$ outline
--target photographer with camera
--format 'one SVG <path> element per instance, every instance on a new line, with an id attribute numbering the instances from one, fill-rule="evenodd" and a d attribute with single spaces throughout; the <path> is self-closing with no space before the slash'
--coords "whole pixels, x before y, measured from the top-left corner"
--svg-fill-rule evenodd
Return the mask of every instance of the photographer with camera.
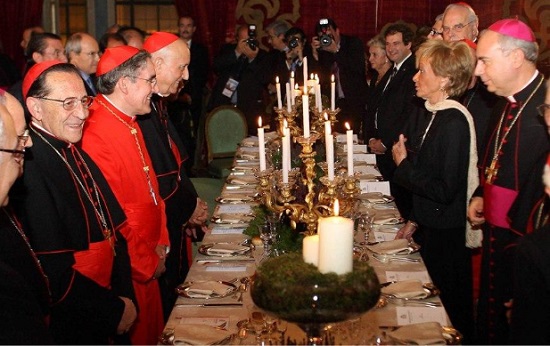
<path id="1" fill-rule="evenodd" d="M 295 82 L 302 86 L 303 82 L 303 73 L 296 73 L 296 71 L 300 71 L 304 57 L 309 56 L 310 61 L 312 56 L 310 46 L 305 45 L 307 40 L 304 31 L 300 28 L 296 27 L 292 27 L 286 32 L 285 37 L 285 41 L 287 42 L 289 50 L 286 53 L 286 64 L 289 71 L 295 71 Z"/>
<path id="2" fill-rule="evenodd" d="M 310 70 L 320 75 L 321 86 L 323 95 L 330 97 L 330 89 L 331 75 L 334 75 L 336 84 L 336 105 L 340 110 L 335 130 L 341 133 L 345 131 L 345 122 L 349 122 L 351 127 L 357 131 L 362 128 L 361 121 L 366 114 L 365 105 L 366 105 L 367 87 L 365 76 L 365 57 L 364 44 L 359 38 L 342 34 L 333 19 L 323 17 L 316 26 L 317 36 L 313 37 L 311 44 L 313 58 Z"/>
<path id="3" fill-rule="evenodd" d="M 267 89 L 267 85 L 270 81 L 271 73 L 269 69 L 265 68 L 267 53 L 259 47 L 259 43 L 256 37 L 256 25 L 240 26 L 236 32 L 237 44 L 227 44 L 222 47 L 220 53 L 214 58 L 213 69 L 218 77 L 212 91 L 207 112 L 221 105 L 235 105 L 246 115 L 249 133 L 256 134 L 257 116 L 265 112 L 266 104 L 263 98 L 263 92 Z"/>

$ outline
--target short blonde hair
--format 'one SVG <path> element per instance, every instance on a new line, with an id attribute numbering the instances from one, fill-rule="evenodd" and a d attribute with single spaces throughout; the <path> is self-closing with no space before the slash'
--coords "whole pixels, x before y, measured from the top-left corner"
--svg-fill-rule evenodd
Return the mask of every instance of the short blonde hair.
<path id="1" fill-rule="evenodd" d="M 455 42 L 448 42 L 440 40 L 428 40 L 419 47 L 416 53 L 416 64 L 418 65 L 421 59 L 426 59 L 429 63 L 433 71 L 436 76 L 449 78 L 449 82 L 445 88 L 446 93 L 451 97 L 459 97 L 464 93 L 471 80 L 475 66 L 475 61 L 471 53 L 468 45 L 464 42 L 459 41 Z"/>

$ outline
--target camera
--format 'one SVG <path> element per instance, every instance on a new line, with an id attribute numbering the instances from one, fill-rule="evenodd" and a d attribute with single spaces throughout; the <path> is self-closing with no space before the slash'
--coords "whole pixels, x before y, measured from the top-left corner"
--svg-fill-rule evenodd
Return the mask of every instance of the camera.
<path id="1" fill-rule="evenodd" d="M 249 25 L 248 28 L 248 34 L 249 38 L 246 41 L 251 50 L 256 50 L 259 45 L 259 43 L 256 37 L 256 25 Z"/>
<path id="2" fill-rule="evenodd" d="M 329 27 L 329 23 L 328 19 L 320 19 L 319 24 L 321 30 L 321 34 L 319 35 L 319 39 L 320 45 L 322 48 L 328 46 L 332 43 L 332 37 L 326 33 Z"/>
<path id="3" fill-rule="evenodd" d="M 299 38 L 297 37 L 293 37 L 289 40 L 288 45 L 288 47 L 291 49 L 298 47 L 299 43 Z"/>
<path id="4" fill-rule="evenodd" d="M 327 32 L 329 28 L 329 20 L 325 18 L 321 19 L 320 18 L 319 25 L 320 31 L 319 40 L 321 48 L 328 46 L 332 43 L 332 38 Z"/>

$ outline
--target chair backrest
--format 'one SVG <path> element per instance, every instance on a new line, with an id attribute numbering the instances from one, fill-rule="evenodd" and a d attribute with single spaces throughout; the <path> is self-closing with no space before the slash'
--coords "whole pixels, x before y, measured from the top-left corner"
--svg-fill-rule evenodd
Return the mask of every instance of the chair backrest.
<path id="1" fill-rule="evenodd" d="M 248 132 L 246 120 L 244 114 L 237 107 L 224 105 L 213 109 L 207 116 L 205 124 L 205 132 L 208 154 L 208 162 L 215 158 L 219 158 L 234 157 L 239 143 L 246 137 Z"/>

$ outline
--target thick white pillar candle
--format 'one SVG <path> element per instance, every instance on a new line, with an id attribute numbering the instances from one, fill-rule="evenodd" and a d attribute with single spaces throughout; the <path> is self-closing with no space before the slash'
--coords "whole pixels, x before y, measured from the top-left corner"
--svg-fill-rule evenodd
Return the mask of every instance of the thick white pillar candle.
<path id="1" fill-rule="evenodd" d="M 312 264 L 318 267 L 319 255 L 319 235 L 313 235 L 304 237 L 303 242 L 303 258 L 304 262 Z"/>
<path id="2" fill-rule="evenodd" d="M 258 130 L 259 153 L 260 167 L 260 171 L 265 171 L 266 169 L 266 163 L 265 146 L 265 142 L 264 129 L 262 126 L 262 119 L 263 118 L 259 117 L 258 124 L 259 125 Z"/>
<path id="3" fill-rule="evenodd" d="M 353 269 L 353 220 L 338 216 L 331 216 L 333 217 L 321 218 L 318 221 L 319 249 L 319 260 L 318 269 L 323 274 L 331 272 L 341 275 L 351 272 Z M 335 202 L 335 214 L 337 215 L 336 208 L 337 210 L 337 199 Z"/>
<path id="4" fill-rule="evenodd" d="M 346 122 L 345 125 L 347 130 L 346 133 L 347 158 L 348 177 L 349 176 L 353 176 L 354 171 L 353 160 L 353 132 L 350 128 L 350 126 L 348 122 Z"/>
<path id="5" fill-rule="evenodd" d="M 287 108 L 287 112 L 290 113 L 292 109 L 291 106 L 292 104 L 291 99 L 292 101 L 291 90 L 292 90 L 289 83 L 287 81 L 286 86 L 286 96 Z"/>
<path id="6" fill-rule="evenodd" d="M 276 85 L 277 101 L 278 109 L 281 109 L 282 107 L 281 89 L 278 75 L 276 78 Z"/>
<path id="7" fill-rule="evenodd" d="M 303 118 L 303 132 L 304 138 L 309 138 L 310 136 L 310 132 L 309 111 L 309 103 L 308 94 L 303 94 L 302 97 Z"/>
<path id="8" fill-rule="evenodd" d="M 328 118 L 327 114 L 325 113 L 325 142 L 326 159 L 327 165 L 327 173 L 329 181 L 334 180 L 334 152 L 333 137 L 331 131 L 331 126 L 330 121 L 327 120 Z"/>
<path id="9" fill-rule="evenodd" d="M 334 111 L 335 109 L 335 78 L 333 74 L 331 77 L 331 110 Z"/>
<path id="10" fill-rule="evenodd" d="M 290 97 L 291 95 L 291 105 L 294 105 L 295 103 L 294 84 L 295 86 L 295 76 L 294 71 L 291 71 L 290 78 L 289 83 L 290 81 L 291 92 Z"/>

